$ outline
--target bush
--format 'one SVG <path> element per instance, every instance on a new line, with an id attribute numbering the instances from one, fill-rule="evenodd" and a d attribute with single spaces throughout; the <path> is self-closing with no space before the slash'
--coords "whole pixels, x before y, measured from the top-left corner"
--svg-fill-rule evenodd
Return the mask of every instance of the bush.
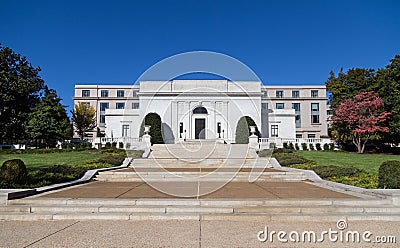
<path id="1" fill-rule="evenodd" d="M 326 142 L 323 146 L 324 151 L 325 150 L 329 150 L 329 144 L 327 143 Z"/>
<path id="2" fill-rule="evenodd" d="M 392 160 L 387 161 L 383 162 L 379 168 L 378 177 L 378 187 L 381 188 L 396 189 L 400 189 L 400 161 Z"/>
<path id="3" fill-rule="evenodd" d="M 313 144 L 309 144 L 309 148 L 312 152 L 314 149 L 315 151 L 314 146 Z"/>
<path id="4" fill-rule="evenodd" d="M 262 150 L 257 152 L 259 157 L 270 157 L 272 154 L 274 152 L 270 149 L 264 149 L 266 150 Z"/>
<path id="5" fill-rule="evenodd" d="M 123 142 L 119 142 L 119 144 L 118 148 L 123 149 L 124 147 L 124 146 Z"/>
<path id="6" fill-rule="evenodd" d="M 276 144 L 274 143 L 270 143 L 269 146 L 270 149 L 277 149 Z"/>
<path id="7" fill-rule="evenodd" d="M 283 143 L 283 148 L 286 149 L 290 148 L 288 147 L 288 143 L 286 142 Z"/>
<path id="8" fill-rule="evenodd" d="M 307 144 L 305 143 L 301 143 L 302 149 L 302 150 L 307 151 L 308 149 Z"/>
<path id="9" fill-rule="evenodd" d="M 274 154 L 274 156 L 282 166 L 287 166 L 295 164 L 302 164 L 310 161 L 301 156 L 293 154 L 285 153 L 276 153 L 278 154 Z"/>
<path id="10" fill-rule="evenodd" d="M 294 150 L 294 146 L 293 143 L 289 143 L 289 149 Z"/>
<path id="11" fill-rule="evenodd" d="M 6 183 L 13 184 L 22 184 L 26 183 L 27 179 L 27 170 L 25 165 L 23 161 L 19 159 L 11 159 L 13 160 L 8 160 L 4 162 L 0 170 L 0 179 Z"/>
<path id="12" fill-rule="evenodd" d="M 125 158 L 125 156 L 117 156 L 119 155 L 115 156 L 112 155 L 110 156 L 103 157 L 98 159 L 99 162 L 103 163 L 107 163 L 112 165 L 117 166 L 121 165 Z"/>
<path id="13" fill-rule="evenodd" d="M 316 150 L 320 151 L 321 149 L 322 151 L 321 144 L 320 143 L 316 143 Z"/>
<path id="14" fill-rule="evenodd" d="M 126 149 L 130 149 L 131 145 L 132 144 L 128 143 L 126 145 Z"/>
<path id="15" fill-rule="evenodd" d="M 111 148 L 111 143 L 110 142 L 106 142 L 105 147 L 107 149 Z"/>
<path id="16" fill-rule="evenodd" d="M 287 148 L 276 148 L 278 149 L 274 149 L 273 154 L 280 153 L 293 153 L 293 150 L 291 150 Z"/>
<path id="17" fill-rule="evenodd" d="M 329 150 L 332 150 L 333 151 L 335 146 L 334 143 L 330 143 L 329 146 Z"/>
<path id="18" fill-rule="evenodd" d="M 111 147 L 113 148 L 117 148 L 117 142 L 112 142 Z"/>
<path id="19" fill-rule="evenodd" d="M 343 166 L 328 165 L 326 166 L 321 165 L 313 167 L 312 166 L 312 170 L 313 170 L 323 179 L 332 177 L 355 176 L 356 176 L 362 172 L 364 171 L 360 169 L 352 166 L 341 167 Z"/>
<path id="20" fill-rule="evenodd" d="M 73 147 L 71 143 L 67 142 L 62 142 L 61 147 L 63 149 L 72 149 L 72 147 Z"/>
<path id="21" fill-rule="evenodd" d="M 296 142 L 295 144 L 295 148 L 296 150 L 300 150 L 300 148 L 298 144 Z"/>

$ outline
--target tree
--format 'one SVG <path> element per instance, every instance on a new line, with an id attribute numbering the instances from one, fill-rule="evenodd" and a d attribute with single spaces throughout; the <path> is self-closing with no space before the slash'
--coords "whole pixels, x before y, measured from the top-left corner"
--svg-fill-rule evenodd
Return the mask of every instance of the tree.
<path id="1" fill-rule="evenodd" d="M 35 68 L 29 63 L 25 57 L 15 53 L 9 47 L 3 47 L 0 45 L 0 128 L 0 139 L 4 141 L 12 142 L 12 140 L 24 139 L 26 137 L 25 126 L 28 121 L 28 117 L 30 110 L 36 106 L 39 102 L 39 93 L 44 87 L 44 82 L 38 74 L 41 70 L 40 67 Z"/>
<path id="2" fill-rule="evenodd" d="M 57 95 L 56 91 L 52 89 L 48 89 L 46 86 L 43 97 L 40 102 L 32 111 L 29 115 L 29 120 L 26 127 L 26 130 L 30 138 L 38 140 L 44 141 L 47 147 L 52 143 L 55 143 L 56 140 L 62 140 L 67 139 L 72 137 L 72 126 L 66 113 L 65 107 L 60 103 L 61 99 Z"/>
<path id="3" fill-rule="evenodd" d="M 340 104 L 344 99 L 348 99 L 354 96 L 363 91 L 370 91 L 376 89 L 375 78 L 374 80 L 375 73 L 373 69 L 353 68 L 344 73 L 342 68 L 336 77 L 333 71 L 330 72 L 330 76 L 326 82 L 327 90 L 331 93 L 330 98 L 330 103 L 332 108 L 334 108 Z"/>
<path id="4" fill-rule="evenodd" d="M 150 129 L 149 135 L 151 136 L 151 143 L 154 144 L 164 144 L 164 141 L 162 133 L 162 124 L 161 117 L 156 113 L 148 113 L 142 122 L 140 129 L 140 136 L 143 136 L 144 132 L 144 126 L 147 125 L 151 126 Z"/>
<path id="5" fill-rule="evenodd" d="M 254 121 L 251 117 L 247 116 L 242 116 L 239 120 L 236 127 L 235 138 L 235 142 L 239 144 L 248 144 L 249 142 L 250 130 L 250 126 L 256 126 L 255 122 Z M 259 132 L 257 126 L 255 135 L 259 136 Z"/>
<path id="6" fill-rule="evenodd" d="M 380 133 L 389 132 L 389 128 L 383 125 L 386 122 L 390 116 L 390 112 L 383 111 L 384 103 L 382 99 L 375 92 L 371 91 L 369 92 L 362 92 L 350 99 L 345 100 L 334 109 L 335 113 L 332 119 L 335 123 L 337 123 L 343 127 L 346 127 L 351 136 L 353 144 L 357 146 L 358 153 L 364 153 L 365 145 L 367 143 L 371 136 Z"/>
<path id="7" fill-rule="evenodd" d="M 378 94 L 383 98 L 385 105 L 385 110 L 391 113 L 391 117 L 388 122 L 390 132 L 384 134 L 383 137 L 384 141 L 397 144 L 400 143 L 400 55 L 396 55 L 391 61 L 391 63 L 384 68 L 378 70 L 376 76 L 377 85 L 380 85 L 377 89 Z"/>
<path id="8" fill-rule="evenodd" d="M 96 126 L 96 115 L 95 110 L 93 106 L 88 106 L 88 104 L 80 102 L 81 103 L 75 104 L 74 109 L 75 110 L 71 111 L 72 115 L 72 120 L 75 128 L 77 132 L 81 139 L 83 139 L 85 133 L 95 128 Z"/>

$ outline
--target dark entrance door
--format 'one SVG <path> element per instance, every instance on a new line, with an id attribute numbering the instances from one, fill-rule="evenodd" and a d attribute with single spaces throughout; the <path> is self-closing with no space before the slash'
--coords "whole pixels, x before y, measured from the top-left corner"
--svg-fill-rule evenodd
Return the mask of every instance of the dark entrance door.
<path id="1" fill-rule="evenodd" d="M 205 139 L 205 119 L 203 118 L 196 118 L 195 121 L 195 139 Z"/>

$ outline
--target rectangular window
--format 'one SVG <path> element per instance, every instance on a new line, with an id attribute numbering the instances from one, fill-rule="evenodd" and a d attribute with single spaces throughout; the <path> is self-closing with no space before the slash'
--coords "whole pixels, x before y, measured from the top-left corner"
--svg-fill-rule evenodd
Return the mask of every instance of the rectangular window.
<path id="1" fill-rule="evenodd" d="M 109 91 L 107 90 L 101 90 L 101 97 L 108 97 Z"/>
<path id="2" fill-rule="evenodd" d="M 124 97 L 124 90 L 117 90 L 117 97 Z"/>
<path id="3" fill-rule="evenodd" d="M 266 91 L 262 91 L 262 96 L 264 97 L 268 97 L 268 92 Z"/>
<path id="4" fill-rule="evenodd" d="M 271 125 L 271 137 L 278 137 L 278 125 Z"/>
<path id="5" fill-rule="evenodd" d="M 90 97 L 90 90 L 82 90 L 82 97 Z"/>
<path id="6" fill-rule="evenodd" d="M 316 124 L 320 123 L 319 112 L 319 103 L 311 103 L 311 122 L 312 124 Z"/>
<path id="7" fill-rule="evenodd" d="M 268 103 L 262 103 L 262 107 L 261 105 L 262 109 L 266 110 L 267 108 L 268 110 Z"/>
<path id="8" fill-rule="evenodd" d="M 319 103 L 311 103 L 311 111 L 319 111 Z"/>
<path id="9" fill-rule="evenodd" d="M 301 134 L 296 134 L 296 138 L 302 138 L 304 136 Z"/>
<path id="10" fill-rule="evenodd" d="M 292 110 L 293 108 L 296 112 L 299 111 L 300 111 L 300 103 L 292 103 Z"/>
<path id="11" fill-rule="evenodd" d="M 333 115 L 333 110 L 329 110 L 331 109 L 327 110 L 327 115 L 330 116 L 328 115 Z"/>
<path id="12" fill-rule="evenodd" d="M 100 105 L 100 111 L 106 111 L 104 110 L 109 108 L 109 103 L 107 102 L 101 102 Z"/>
<path id="13" fill-rule="evenodd" d="M 316 135 L 314 134 L 308 134 L 308 138 L 311 139 L 312 138 L 316 138 Z"/>
<path id="14" fill-rule="evenodd" d="M 133 97 L 138 97 L 138 91 L 136 90 L 134 91 L 133 92 Z"/>
<path id="15" fill-rule="evenodd" d="M 313 114 L 312 117 L 312 123 L 314 124 L 318 124 L 319 122 L 319 115 L 317 115 Z"/>
<path id="16" fill-rule="evenodd" d="M 283 91 L 276 91 L 276 98 L 283 98 Z"/>
<path id="17" fill-rule="evenodd" d="M 132 109 L 139 109 L 139 103 L 138 102 L 134 102 L 133 104 L 132 102 Z"/>
<path id="18" fill-rule="evenodd" d="M 129 125 L 122 125 L 122 137 L 128 137 L 129 135 Z"/>
<path id="19" fill-rule="evenodd" d="M 276 103 L 276 109 L 284 109 L 284 103 Z"/>
<path id="20" fill-rule="evenodd" d="M 318 90 L 311 90 L 311 97 L 314 98 L 318 98 Z"/>
<path id="21" fill-rule="evenodd" d="M 100 115 L 100 120 L 100 126 L 104 126 L 105 125 L 101 125 L 102 124 L 106 123 L 105 122 L 105 115 Z"/>
<path id="22" fill-rule="evenodd" d="M 124 109 L 125 107 L 125 103 L 116 103 L 116 109 Z"/>
<path id="23" fill-rule="evenodd" d="M 293 92 L 292 90 L 292 98 L 299 98 L 300 96 L 299 95 L 299 91 L 298 90 L 294 90 Z"/>

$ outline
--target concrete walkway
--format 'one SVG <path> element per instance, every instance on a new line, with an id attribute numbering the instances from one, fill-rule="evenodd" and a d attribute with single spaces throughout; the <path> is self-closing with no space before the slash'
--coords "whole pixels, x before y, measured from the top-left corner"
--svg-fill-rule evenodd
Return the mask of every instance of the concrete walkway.
<path id="1" fill-rule="evenodd" d="M 349 194 L 341 193 L 331 190 L 323 188 L 304 182 L 258 182 L 254 183 L 238 182 L 232 182 L 227 184 L 221 189 L 199 198 L 224 199 L 239 199 L 254 198 L 271 199 L 294 198 L 306 199 L 315 198 L 357 198 Z M 153 188 L 146 183 L 142 182 L 93 182 L 86 184 L 72 187 L 52 193 L 46 194 L 40 197 L 47 198 L 112 198 L 129 199 L 152 198 L 175 198 L 174 196 L 168 195 L 158 191 Z M 196 182 L 191 183 L 187 182 L 169 182 L 161 183 L 157 185 L 165 184 L 164 187 L 197 188 L 193 186 Z M 209 186 L 212 182 L 205 182 L 204 187 Z"/>
<path id="2" fill-rule="evenodd" d="M 257 237 L 258 232 L 263 231 L 267 225 L 269 231 L 284 231 L 288 233 L 295 231 L 299 233 L 306 231 L 314 231 L 320 238 L 320 234 L 330 228 L 334 231 L 340 231 L 337 227 L 335 222 L 263 222 L 257 221 L 249 222 L 243 221 L 239 222 L 231 221 L 139 221 L 135 222 L 127 221 L 9 221 L 0 221 L 0 247 L 136 247 L 398 247 L 400 235 L 400 222 L 386 222 L 358 221 L 347 222 L 348 227 L 344 231 L 356 231 L 362 234 L 366 231 L 373 233 L 369 238 L 373 241 L 379 236 L 392 236 L 396 237 L 396 243 L 387 243 L 365 242 L 362 238 L 359 242 L 331 242 L 327 235 L 323 242 L 280 242 L 275 234 L 272 241 L 260 242 Z"/>

